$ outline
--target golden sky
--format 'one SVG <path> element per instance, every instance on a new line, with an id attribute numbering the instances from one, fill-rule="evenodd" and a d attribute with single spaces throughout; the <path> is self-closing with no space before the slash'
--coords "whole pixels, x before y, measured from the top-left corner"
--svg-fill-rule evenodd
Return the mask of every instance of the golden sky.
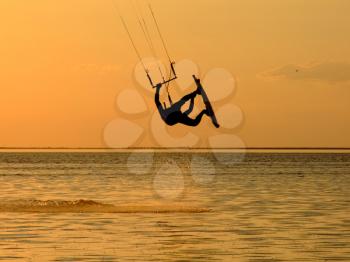
<path id="1" fill-rule="evenodd" d="M 191 132 L 202 140 L 221 134 L 238 136 L 249 147 L 350 147 L 350 15 L 350 2 L 346 0 L 190 0 L 151 0 L 172 56 L 178 61 L 185 59 L 193 61 L 199 66 L 202 77 L 213 68 L 223 68 L 232 73 L 236 82 L 236 90 L 234 95 L 220 104 L 230 103 L 240 107 L 244 116 L 242 124 L 234 130 L 215 130 L 206 119 L 199 128 L 176 127 L 168 132 L 175 140 Z M 137 123 L 145 133 L 138 141 L 138 146 L 160 146 L 152 140 L 151 119 L 155 108 L 152 101 L 152 94 L 142 89 L 134 78 L 134 69 L 138 61 L 114 8 L 111 0 L 30 0 L 1 0 L 0 5 L 0 86 L 1 90 L 0 101 L 0 147 L 106 147 L 105 127 L 114 119 L 125 119 Z M 140 116 L 128 116 L 117 108 L 117 96 L 125 89 L 138 90 L 150 111 Z M 149 56 L 146 44 L 138 27 L 130 1 L 120 1 L 120 8 L 143 55 Z M 145 1 L 139 0 L 140 11 L 147 13 Z M 128 131 L 116 131 L 119 137 L 128 136 Z M 153 31 L 150 17 L 145 16 Z"/>

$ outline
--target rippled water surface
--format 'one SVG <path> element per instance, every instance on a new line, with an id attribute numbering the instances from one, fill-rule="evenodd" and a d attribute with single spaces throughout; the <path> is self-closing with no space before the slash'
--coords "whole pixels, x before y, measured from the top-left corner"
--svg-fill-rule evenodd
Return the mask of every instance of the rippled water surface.
<path id="1" fill-rule="evenodd" d="M 78 153 L 0 153 L 0 260 L 7 261 L 221 261 L 350 261 L 350 154 L 281 154 L 261 153 L 242 155 L 233 154 L 183 153 Z"/>

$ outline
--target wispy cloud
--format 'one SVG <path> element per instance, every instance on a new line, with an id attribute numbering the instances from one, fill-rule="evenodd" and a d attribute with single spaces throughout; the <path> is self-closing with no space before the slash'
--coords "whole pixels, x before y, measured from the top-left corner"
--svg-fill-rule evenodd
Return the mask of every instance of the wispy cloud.
<path id="1" fill-rule="evenodd" d="M 344 62 L 324 62 L 320 63 L 315 63 L 308 65 L 297 65 L 291 64 L 263 72 L 257 76 L 270 80 L 284 79 L 295 80 L 313 80 L 331 83 L 335 83 L 344 82 L 350 81 L 350 63 Z"/>

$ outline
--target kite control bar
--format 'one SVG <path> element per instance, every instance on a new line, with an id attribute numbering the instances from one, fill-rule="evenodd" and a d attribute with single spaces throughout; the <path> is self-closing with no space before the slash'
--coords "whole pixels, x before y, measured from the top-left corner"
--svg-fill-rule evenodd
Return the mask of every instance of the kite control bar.
<path id="1" fill-rule="evenodd" d="M 149 80 L 152 87 L 155 88 L 160 85 L 161 85 L 161 86 L 171 82 L 177 79 L 177 76 L 174 65 L 175 65 L 175 62 L 170 62 L 171 72 L 174 76 L 172 77 L 171 78 L 171 73 L 169 78 L 168 80 L 163 79 L 163 82 L 161 82 L 155 85 L 154 84 L 148 70 L 146 72 L 148 79 Z"/>

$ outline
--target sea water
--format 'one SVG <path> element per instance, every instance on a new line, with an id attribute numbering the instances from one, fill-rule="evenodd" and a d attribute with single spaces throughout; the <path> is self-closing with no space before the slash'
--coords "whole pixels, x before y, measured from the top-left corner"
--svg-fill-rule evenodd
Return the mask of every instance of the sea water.
<path id="1" fill-rule="evenodd" d="M 122 153 L 0 153 L 0 260 L 7 261 L 205 261 L 350 261 L 350 154 L 322 153 L 249 153 L 245 154 L 200 152 L 194 153 L 134 153 L 130 152 Z"/>

